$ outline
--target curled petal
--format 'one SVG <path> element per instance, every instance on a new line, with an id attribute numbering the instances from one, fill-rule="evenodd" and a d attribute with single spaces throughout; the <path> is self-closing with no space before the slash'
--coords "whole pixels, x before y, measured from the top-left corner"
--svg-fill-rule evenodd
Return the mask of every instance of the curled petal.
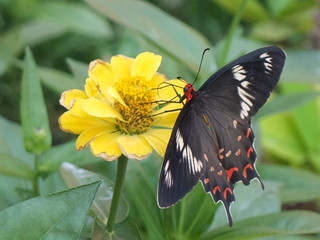
<path id="1" fill-rule="evenodd" d="M 129 158 L 140 160 L 142 160 L 149 156 L 152 152 L 152 147 L 144 138 L 137 135 L 124 135 L 120 137 L 119 136 L 118 141 L 121 150 L 123 154 Z"/>
<path id="2" fill-rule="evenodd" d="M 72 107 L 76 99 L 80 98 L 81 99 L 86 99 L 88 98 L 85 92 L 81 90 L 75 89 L 71 89 L 73 90 L 68 90 L 62 93 L 61 97 L 59 101 L 60 104 L 66 108 L 69 109 Z"/>
<path id="3" fill-rule="evenodd" d="M 104 159 L 104 160 L 111 161 L 116 159 L 120 156 L 122 155 L 119 145 L 117 141 L 118 137 L 122 135 L 118 132 L 114 132 L 112 133 L 106 133 L 95 138 L 90 142 L 90 148 L 93 154 Z"/>
<path id="4" fill-rule="evenodd" d="M 88 143 L 93 139 L 103 134 L 109 133 L 113 131 L 115 131 L 115 129 L 112 125 L 107 123 L 108 122 L 101 122 L 101 123 L 93 125 L 82 132 L 77 139 L 76 144 L 77 151 L 78 150 L 80 150 L 87 146 Z"/>
<path id="5" fill-rule="evenodd" d="M 101 120 L 94 118 L 87 118 L 81 117 L 74 115 L 69 111 L 67 111 L 60 116 L 58 121 L 61 129 L 66 132 L 70 132 L 75 134 L 79 134 L 86 129 L 90 127 L 101 123 Z"/>
<path id="6" fill-rule="evenodd" d="M 169 142 L 170 135 L 172 131 L 171 129 L 149 129 L 149 130 L 141 135 L 141 137 L 145 138 L 152 147 L 156 150 L 159 155 L 163 157 L 167 146 L 168 140 Z"/>
<path id="7" fill-rule="evenodd" d="M 120 113 L 116 111 L 116 110 L 106 103 L 100 100 L 94 98 L 90 98 L 90 99 L 85 100 L 82 106 L 83 110 L 88 114 L 95 117 L 104 118 L 116 118 L 120 120 L 124 121 Z"/>
<path id="8" fill-rule="evenodd" d="M 131 75 L 134 77 L 141 77 L 145 78 L 145 80 L 149 81 L 154 75 L 160 66 L 162 57 L 160 55 L 156 55 L 152 53 L 146 52 L 139 54 L 135 59 L 132 66 Z"/>
<path id="9" fill-rule="evenodd" d="M 128 107 L 125 102 L 124 102 L 122 98 L 118 92 L 114 87 L 109 87 L 108 90 L 109 95 L 115 99 L 121 104 L 126 107 Z"/>
<path id="10" fill-rule="evenodd" d="M 115 79 L 122 80 L 120 79 L 131 77 L 131 69 L 134 59 L 122 55 L 118 55 L 111 58 L 111 63 Z"/>

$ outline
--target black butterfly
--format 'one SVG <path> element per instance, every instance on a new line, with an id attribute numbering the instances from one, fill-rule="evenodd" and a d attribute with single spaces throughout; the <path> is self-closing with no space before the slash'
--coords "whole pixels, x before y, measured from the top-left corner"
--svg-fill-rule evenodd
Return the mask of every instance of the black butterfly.
<path id="1" fill-rule="evenodd" d="M 230 212 L 230 204 L 235 201 L 233 186 L 236 182 L 241 181 L 247 186 L 253 179 L 257 178 L 264 188 L 255 167 L 256 153 L 253 146 L 254 136 L 251 126 L 251 119 L 263 105 L 278 82 L 285 60 L 286 56 L 283 50 L 274 46 L 270 46 L 253 51 L 228 64 L 214 74 L 196 91 L 191 84 L 187 84 L 184 89 L 185 95 L 181 98 L 186 99 L 186 103 L 182 109 L 175 123 L 165 154 L 158 185 L 158 205 L 162 208 L 168 207 L 174 204 L 186 195 L 200 180 L 205 191 L 211 194 L 215 202 L 221 201 L 225 208 L 230 226 L 232 226 L 232 218 Z"/>

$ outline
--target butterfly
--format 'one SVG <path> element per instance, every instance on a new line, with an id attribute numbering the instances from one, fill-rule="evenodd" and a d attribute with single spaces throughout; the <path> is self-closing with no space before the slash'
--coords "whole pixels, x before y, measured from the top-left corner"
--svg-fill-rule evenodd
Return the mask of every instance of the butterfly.
<path id="1" fill-rule="evenodd" d="M 200 180 L 205 191 L 211 195 L 215 203 L 221 202 L 224 206 L 230 227 L 233 223 L 230 207 L 235 200 L 234 191 L 234 184 L 240 181 L 247 185 L 254 179 L 258 179 L 263 189 L 263 184 L 255 167 L 256 153 L 253 145 L 254 135 L 251 125 L 251 119 L 264 104 L 277 84 L 285 62 L 286 54 L 282 49 L 275 46 L 270 46 L 255 50 L 231 62 L 216 72 L 196 91 L 191 83 L 184 86 L 184 94 L 181 100 L 187 100 L 177 118 L 165 153 L 158 184 L 158 207 L 165 208 L 172 206 L 185 196 Z"/>

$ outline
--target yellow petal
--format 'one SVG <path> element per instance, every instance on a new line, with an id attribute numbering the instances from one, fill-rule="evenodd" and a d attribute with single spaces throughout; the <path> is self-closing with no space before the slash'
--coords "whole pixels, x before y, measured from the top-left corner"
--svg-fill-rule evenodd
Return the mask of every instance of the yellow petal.
<path id="1" fill-rule="evenodd" d="M 78 150 L 80 150 L 87 146 L 88 143 L 94 138 L 106 133 L 109 133 L 116 130 L 112 125 L 107 123 L 108 122 L 101 122 L 101 123 L 93 125 L 86 129 L 81 133 L 77 139 L 76 144 L 77 151 Z"/>
<path id="2" fill-rule="evenodd" d="M 70 111 L 67 111 L 60 116 L 58 121 L 61 129 L 66 132 L 70 132 L 75 134 L 79 134 L 86 129 L 90 127 L 101 123 L 101 120 L 94 118 L 84 118 L 73 115 Z"/>
<path id="3" fill-rule="evenodd" d="M 183 106 L 183 104 L 181 103 L 169 103 L 160 109 L 153 112 L 153 115 L 161 114 L 155 117 L 162 117 L 173 114 L 176 114 L 180 112 Z"/>
<path id="4" fill-rule="evenodd" d="M 93 139 L 90 143 L 90 148 L 93 154 L 104 159 L 104 160 L 111 161 L 116 159 L 120 156 L 122 155 L 119 145 L 117 141 L 118 137 L 122 135 L 118 132 L 114 132 L 112 133 L 107 133 Z"/>
<path id="5" fill-rule="evenodd" d="M 74 115 L 79 117 L 88 118 L 92 118 L 92 116 L 91 116 L 84 111 L 82 107 L 85 100 L 86 99 L 82 99 L 78 98 L 79 99 L 74 100 L 74 102 L 72 106 L 69 111 Z"/>
<path id="6" fill-rule="evenodd" d="M 127 78 L 131 76 L 131 70 L 132 64 L 134 60 L 131 58 L 121 55 L 116 55 L 118 56 L 113 56 L 111 59 L 111 63 L 114 75 L 114 78 L 118 80 L 120 79 Z"/>
<path id="7" fill-rule="evenodd" d="M 118 92 L 114 87 L 109 87 L 108 90 L 108 94 L 119 102 L 121 102 L 119 103 L 126 107 L 128 107 L 125 102 L 124 102 L 122 98 Z"/>
<path id="8" fill-rule="evenodd" d="M 184 92 L 183 90 L 186 84 L 187 83 L 183 81 L 178 79 L 174 79 L 165 82 L 159 86 L 158 93 L 158 99 L 161 100 L 170 100 L 179 101 L 179 95 L 181 98 L 184 94 Z"/>
<path id="9" fill-rule="evenodd" d="M 156 55 L 152 53 L 146 52 L 139 54 L 135 59 L 132 66 L 131 75 L 134 77 L 142 77 L 146 79 L 147 81 L 151 79 L 158 69 L 161 63 L 161 61 L 162 57 L 160 55 Z"/>
<path id="10" fill-rule="evenodd" d="M 115 82 L 111 64 L 101 60 L 94 60 L 96 61 L 92 61 L 89 66 L 89 71 L 88 73 L 90 78 L 94 80 L 99 86 L 102 91 L 103 91 L 108 88 L 106 87 L 113 86 Z"/>
<path id="11" fill-rule="evenodd" d="M 98 99 L 92 98 L 91 98 L 84 101 L 82 107 L 85 112 L 90 115 L 95 117 L 104 118 L 116 118 L 120 120 L 124 121 L 120 113 L 116 111 L 116 110 L 106 103 Z"/>
<path id="12" fill-rule="evenodd" d="M 171 129 L 149 129 L 149 130 L 142 134 L 141 137 L 145 138 L 152 147 L 156 150 L 159 155 L 163 157 L 164 156 L 167 145 L 172 131 Z"/>
<path id="13" fill-rule="evenodd" d="M 73 90 L 68 90 L 62 93 L 61 97 L 59 101 L 61 105 L 68 109 L 69 109 L 73 106 L 75 99 L 79 98 L 86 99 L 88 98 L 85 92 L 81 90 L 75 89 L 71 89 Z"/>
<path id="14" fill-rule="evenodd" d="M 120 137 L 119 136 L 118 141 L 121 150 L 123 154 L 129 158 L 140 160 L 144 159 L 152 153 L 152 146 L 142 137 L 135 135 L 124 135 Z"/>
<path id="15" fill-rule="evenodd" d="M 156 127 L 162 127 L 169 128 L 173 128 L 174 124 L 175 123 L 179 113 L 178 111 L 174 112 L 171 112 L 171 114 L 162 114 L 155 117 L 154 116 L 155 121 L 153 125 Z"/>

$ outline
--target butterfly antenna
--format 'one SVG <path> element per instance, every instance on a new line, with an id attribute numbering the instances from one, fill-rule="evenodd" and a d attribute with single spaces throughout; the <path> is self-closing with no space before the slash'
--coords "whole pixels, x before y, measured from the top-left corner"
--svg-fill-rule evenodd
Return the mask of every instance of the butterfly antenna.
<path id="1" fill-rule="evenodd" d="M 201 68 L 204 56 L 206 51 L 210 50 L 210 48 L 206 48 L 206 50 L 205 48 L 202 54 L 199 66 L 195 79 L 192 84 L 192 86 L 193 86 L 197 79 L 199 75 Z"/>

